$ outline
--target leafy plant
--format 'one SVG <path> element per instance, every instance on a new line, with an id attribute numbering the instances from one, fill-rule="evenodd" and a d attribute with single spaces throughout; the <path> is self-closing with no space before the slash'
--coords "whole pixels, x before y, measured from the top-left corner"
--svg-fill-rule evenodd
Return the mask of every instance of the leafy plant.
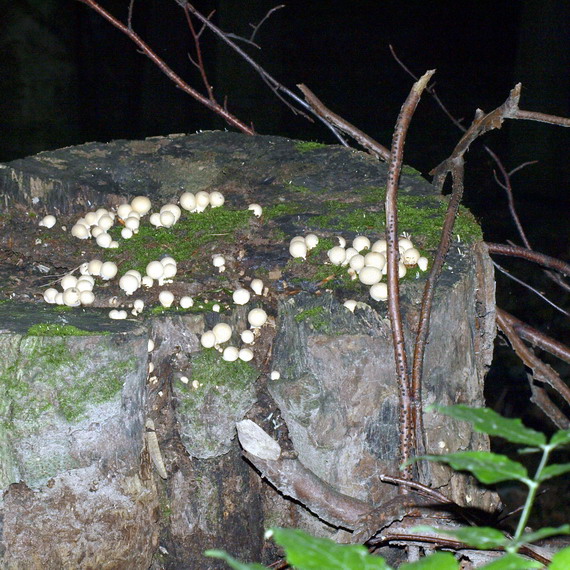
<path id="1" fill-rule="evenodd" d="M 525 466 L 503 455 L 484 451 L 469 451 L 417 457 L 412 461 L 425 460 L 446 463 L 456 470 L 469 471 L 483 484 L 492 484 L 507 481 L 518 481 L 528 488 L 527 497 L 515 532 L 512 537 L 495 528 L 487 527 L 467 527 L 454 530 L 446 530 L 425 526 L 416 527 L 413 532 L 436 532 L 452 536 L 461 542 L 476 549 L 504 549 L 505 555 L 482 567 L 486 570 L 521 570 L 545 567 L 541 563 L 524 557 L 519 554 L 521 547 L 554 535 L 570 534 L 570 524 L 554 527 L 546 527 L 529 533 L 525 530 L 539 487 L 544 481 L 570 471 L 570 463 L 548 464 L 551 452 L 570 443 L 570 430 L 558 430 L 549 439 L 542 433 L 524 426 L 520 419 L 506 418 L 487 408 L 472 408 L 462 405 L 451 406 L 432 406 L 434 410 L 453 418 L 470 422 L 475 431 L 503 438 L 512 443 L 526 445 L 519 453 L 542 453 L 541 458 L 533 478 L 529 475 Z M 328 539 L 312 537 L 298 529 L 273 528 L 266 532 L 266 537 L 272 537 L 285 551 L 288 563 L 300 570 L 391 570 L 381 557 L 369 554 L 366 548 L 360 545 L 339 545 Z M 402 564 L 399 570 L 459 570 L 459 564 L 452 554 L 439 552 L 415 562 Z M 223 551 L 209 550 L 205 555 L 225 560 L 231 568 L 238 570 L 257 570 L 265 568 L 259 564 L 246 564 L 239 562 Z M 570 568 L 570 546 L 558 552 L 548 567 L 549 570 L 564 570 Z"/>

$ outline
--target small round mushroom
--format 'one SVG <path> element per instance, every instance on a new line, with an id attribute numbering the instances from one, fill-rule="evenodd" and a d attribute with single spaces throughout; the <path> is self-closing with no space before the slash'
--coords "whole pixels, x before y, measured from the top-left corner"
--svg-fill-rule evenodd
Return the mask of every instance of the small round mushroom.
<path id="1" fill-rule="evenodd" d="M 161 215 L 157 212 L 155 212 L 151 214 L 149 218 L 149 222 L 154 226 L 158 228 L 159 227 L 161 227 Z"/>
<path id="2" fill-rule="evenodd" d="M 203 212 L 210 203 L 210 196 L 208 192 L 204 191 L 200 191 L 195 194 L 196 204 L 195 210 L 198 212 Z"/>
<path id="3" fill-rule="evenodd" d="M 63 290 L 63 303 L 67 306 L 72 307 L 76 307 L 80 305 L 79 295 L 80 293 L 75 287 L 71 287 Z"/>
<path id="4" fill-rule="evenodd" d="M 359 252 L 363 250 L 364 249 L 369 249 L 370 247 L 370 240 L 366 236 L 362 236 L 360 235 L 355 237 L 352 243 L 352 247 L 358 251 Z"/>
<path id="5" fill-rule="evenodd" d="M 71 274 L 68 274 L 61 278 L 60 283 L 62 290 L 64 290 L 76 286 L 78 279 L 78 278 Z"/>
<path id="6" fill-rule="evenodd" d="M 403 237 L 398 240 L 398 248 L 399 250 L 404 252 L 409 249 L 413 248 L 414 246 L 411 240 L 407 238 Z"/>
<path id="7" fill-rule="evenodd" d="M 319 242 L 319 239 L 317 235 L 313 233 L 310 233 L 306 235 L 304 239 L 308 250 L 310 250 L 317 246 Z"/>
<path id="8" fill-rule="evenodd" d="M 53 304 L 57 301 L 55 301 L 56 296 L 58 293 L 57 289 L 50 287 L 44 291 L 44 296 L 43 294 L 44 300 L 48 303 Z"/>
<path id="9" fill-rule="evenodd" d="M 307 254 L 307 248 L 306 244 L 303 238 L 303 241 L 297 240 L 298 241 L 291 240 L 289 247 L 289 251 L 290 255 L 294 258 L 300 258 L 305 259 Z"/>
<path id="10" fill-rule="evenodd" d="M 387 251 L 387 243 L 385 239 L 379 239 L 374 242 L 371 247 L 371 251 L 374 252 L 383 253 Z"/>
<path id="11" fill-rule="evenodd" d="M 177 271 L 177 265 L 172 263 L 163 263 L 164 272 L 163 277 L 165 279 L 171 279 L 176 275 Z"/>
<path id="12" fill-rule="evenodd" d="M 239 350 L 238 357 L 241 360 L 245 362 L 250 362 L 253 358 L 254 355 L 252 350 L 248 348 L 243 348 Z"/>
<path id="13" fill-rule="evenodd" d="M 100 276 L 101 268 L 103 264 L 103 262 L 97 259 L 93 259 L 88 262 L 88 274 L 96 276 Z"/>
<path id="14" fill-rule="evenodd" d="M 111 235 L 103 231 L 103 232 L 99 234 L 96 238 L 96 244 L 103 248 L 107 248 L 111 245 L 112 239 Z"/>
<path id="15" fill-rule="evenodd" d="M 357 303 L 356 301 L 351 299 L 352 300 L 346 300 L 343 304 L 346 308 L 352 312 L 354 312 L 355 309 L 357 305 Z"/>
<path id="16" fill-rule="evenodd" d="M 327 255 L 331 263 L 338 266 L 343 264 L 346 259 L 346 250 L 339 246 L 335 246 L 327 251 Z"/>
<path id="17" fill-rule="evenodd" d="M 270 374 L 270 379 L 273 380 L 279 380 L 281 376 L 279 372 L 275 370 L 273 370 Z"/>
<path id="18" fill-rule="evenodd" d="M 210 206 L 213 208 L 220 207 L 224 204 L 225 200 L 225 199 L 222 193 L 217 191 L 214 191 L 210 193 Z"/>
<path id="19" fill-rule="evenodd" d="M 266 323 L 267 319 L 267 313 L 263 309 L 259 308 L 255 308 L 249 311 L 247 319 L 250 324 L 252 328 L 260 328 Z"/>
<path id="20" fill-rule="evenodd" d="M 337 236 L 337 239 L 339 243 L 339 246 L 343 248 L 346 248 L 346 242 L 345 238 L 341 236 Z"/>
<path id="21" fill-rule="evenodd" d="M 403 255 L 403 263 L 407 266 L 415 266 L 421 256 L 420 252 L 415 248 L 410 248 L 405 251 Z"/>
<path id="22" fill-rule="evenodd" d="M 357 272 L 360 272 L 364 266 L 364 258 L 365 257 L 360 254 L 355 254 L 357 255 L 352 256 L 349 262 L 349 264 L 350 268 Z"/>
<path id="23" fill-rule="evenodd" d="M 427 258 L 422 256 L 422 257 L 419 258 L 417 262 L 417 265 L 421 272 L 422 271 L 426 271 L 428 267 L 428 263 L 429 263 Z"/>
<path id="24" fill-rule="evenodd" d="M 378 301 L 382 301 L 387 300 L 388 296 L 388 289 L 386 283 L 379 282 L 371 286 L 370 291 L 370 295 L 374 300 Z"/>
<path id="25" fill-rule="evenodd" d="M 125 220 L 124 219 L 125 228 L 123 229 L 128 229 L 132 231 L 133 233 L 137 233 L 139 229 L 140 225 L 140 219 L 131 215 Z"/>
<path id="26" fill-rule="evenodd" d="M 42 227 L 51 228 L 55 225 L 57 220 L 56 220 L 55 216 L 51 215 L 46 215 L 40 221 L 38 225 Z"/>
<path id="27" fill-rule="evenodd" d="M 88 239 L 90 236 L 90 232 L 89 228 L 85 225 L 81 223 L 77 223 L 72 226 L 71 231 L 71 235 L 79 239 Z"/>
<path id="28" fill-rule="evenodd" d="M 134 211 L 130 204 L 126 203 L 123 203 L 118 206 L 116 210 L 118 217 L 123 220 L 126 220 L 129 215 Z"/>
<path id="29" fill-rule="evenodd" d="M 263 281 L 260 279 L 256 278 L 251 281 L 250 286 L 253 291 L 258 295 L 262 295 L 264 286 Z"/>
<path id="30" fill-rule="evenodd" d="M 381 280 L 382 274 L 381 270 L 376 267 L 370 266 L 364 266 L 360 271 L 358 275 L 359 279 L 363 284 L 368 285 L 373 285 L 377 283 Z"/>
<path id="31" fill-rule="evenodd" d="M 164 290 L 159 293 L 159 301 L 163 307 L 167 308 L 171 307 L 174 300 L 174 296 L 172 292 L 165 290 Z"/>
<path id="32" fill-rule="evenodd" d="M 230 362 L 233 362 L 237 360 L 239 356 L 239 352 L 237 348 L 233 346 L 229 346 L 224 349 L 222 356 L 223 360 Z"/>
<path id="33" fill-rule="evenodd" d="M 406 275 L 407 271 L 407 270 L 405 266 L 402 262 L 399 262 L 398 265 L 398 276 L 400 279 L 404 277 Z"/>
<path id="34" fill-rule="evenodd" d="M 127 311 L 123 310 L 112 309 L 108 314 L 109 318 L 117 320 L 127 319 Z"/>
<path id="35" fill-rule="evenodd" d="M 155 347 L 155 344 L 153 340 L 152 339 L 148 339 L 147 346 L 147 352 L 149 352 L 149 353 L 153 351 Z"/>
<path id="36" fill-rule="evenodd" d="M 249 210 L 251 210 L 256 217 L 261 217 L 263 211 L 262 207 L 258 204 L 256 203 L 252 203 L 254 204 L 249 204 L 248 209 Z"/>
<path id="37" fill-rule="evenodd" d="M 131 208 L 142 216 L 146 215 L 150 210 L 152 205 L 150 199 L 145 196 L 136 196 L 131 202 Z"/>
<path id="38" fill-rule="evenodd" d="M 124 239 L 128 239 L 132 238 L 133 234 L 133 231 L 130 229 L 126 227 L 123 227 L 121 230 L 121 237 Z"/>
<path id="39" fill-rule="evenodd" d="M 244 305 L 248 303 L 251 297 L 249 291 L 243 288 L 238 288 L 232 293 L 232 298 L 235 304 L 240 305 Z"/>
<path id="40" fill-rule="evenodd" d="M 85 306 L 93 304 L 95 300 L 95 296 L 93 292 L 90 290 L 84 290 L 79 292 L 79 300 L 81 305 Z"/>
<path id="41" fill-rule="evenodd" d="M 220 254 L 216 254 L 212 256 L 212 263 L 214 267 L 221 268 L 219 267 L 225 266 L 226 261 L 224 257 Z"/>
<path id="42" fill-rule="evenodd" d="M 82 275 L 77 281 L 75 286 L 80 292 L 85 291 L 92 291 L 94 287 L 95 282 L 93 277 L 89 275 Z"/>
<path id="43" fill-rule="evenodd" d="M 90 231 L 91 232 L 91 236 L 96 239 L 98 236 L 104 233 L 106 233 L 102 228 L 96 225 L 92 227 Z"/>
<path id="44" fill-rule="evenodd" d="M 136 299 L 133 303 L 133 312 L 134 314 L 138 314 L 142 312 L 144 308 L 144 301 L 141 299 Z"/>
<path id="45" fill-rule="evenodd" d="M 214 326 L 212 330 L 216 338 L 216 344 L 222 344 L 230 340 L 232 334 L 232 330 L 230 326 L 226 323 L 219 323 Z"/>
<path id="46" fill-rule="evenodd" d="M 189 192 L 185 192 L 181 194 L 179 201 L 180 205 L 184 210 L 191 211 L 195 209 L 196 205 L 196 199 L 193 193 Z"/>
<path id="47" fill-rule="evenodd" d="M 164 267 L 160 261 L 152 261 L 146 265 L 146 274 L 154 280 L 159 280 L 163 277 L 164 273 Z"/>
<path id="48" fill-rule="evenodd" d="M 202 334 L 200 339 L 201 345 L 205 348 L 210 348 L 214 347 L 217 341 L 216 342 L 216 337 L 213 331 L 209 330 Z"/>
<path id="49" fill-rule="evenodd" d="M 180 300 L 180 304 L 181 308 L 185 309 L 189 308 L 193 306 L 194 302 L 193 298 L 189 296 L 182 296 Z"/>
<path id="50" fill-rule="evenodd" d="M 140 286 L 140 280 L 134 275 L 127 273 L 121 277 L 119 281 L 119 287 L 129 296 L 133 294 Z"/>
<path id="51" fill-rule="evenodd" d="M 255 340 L 255 336 L 252 330 L 248 329 L 246 329 L 241 333 L 240 337 L 242 341 L 246 344 L 253 344 Z"/>
<path id="52" fill-rule="evenodd" d="M 160 222 L 161 226 L 168 228 L 169 228 L 175 225 L 176 221 L 176 217 L 174 213 L 168 210 L 167 210 L 160 213 Z"/>
<path id="53" fill-rule="evenodd" d="M 364 256 L 364 266 L 371 266 L 376 267 L 382 270 L 386 262 L 386 258 L 382 253 L 376 252 L 371 251 Z"/>
<path id="54" fill-rule="evenodd" d="M 105 214 L 99 218 L 97 225 L 106 231 L 110 229 L 113 226 L 114 222 L 113 218 L 107 214 Z"/>
<path id="55" fill-rule="evenodd" d="M 100 275 L 104 280 L 108 280 L 113 279 L 117 275 L 118 269 L 117 265 L 113 262 L 105 262 L 101 264 Z"/>

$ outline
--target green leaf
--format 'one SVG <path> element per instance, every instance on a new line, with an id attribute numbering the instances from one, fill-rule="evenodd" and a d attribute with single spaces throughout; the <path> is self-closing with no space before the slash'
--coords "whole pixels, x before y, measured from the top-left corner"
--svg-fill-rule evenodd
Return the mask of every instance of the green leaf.
<path id="1" fill-rule="evenodd" d="M 561 475 L 565 473 L 570 472 L 570 463 L 565 463 L 563 464 L 553 464 L 545 467 L 540 474 L 539 481 L 542 482 L 548 479 Z"/>
<path id="2" fill-rule="evenodd" d="M 204 556 L 221 559 L 228 563 L 229 566 L 235 570 L 267 570 L 267 567 L 256 563 L 246 564 L 248 563 L 242 563 L 238 561 L 224 551 L 218 550 L 208 550 L 204 552 Z"/>
<path id="3" fill-rule="evenodd" d="M 501 437 L 510 442 L 534 446 L 540 446 L 546 444 L 546 438 L 544 434 L 529 428 L 523 425 L 520 419 L 505 418 L 491 409 L 487 408 L 473 408 L 463 405 L 445 406 L 433 405 L 432 408 L 445 415 L 469 422 L 472 424 L 475 431 L 486 434 Z"/>
<path id="4" fill-rule="evenodd" d="M 380 557 L 371 555 L 363 545 L 340 545 L 328 539 L 313 537 L 298 529 L 271 528 L 267 535 L 273 536 L 275 541 L 285 549 L 287 562 L 300 570 L 390 570 L 385 561 Z"/>
<path id="5" fill-rule="evenodd" d="M 452 554 L 439 552 L 412 563 L 405 563 L 399 566 L 399 570 L 459 570 L 459 564 Z"/>
<path id="6" fill-rule="evenodd" d="M 460 541 L 477 549 L 489 549 L 502 547 L 511 542 L 503 533 L 496 529 L 489 527 L 468 527 L 451 530 L 425 526 L 419 526 L 412 529 L 412 532 L 432 532 L 439 533 L 455 537 Z"/>
<path id="7" fill-rule="evenodd" d="M 567 570 L 570 566 L 570 547 L 566 547 L 554 555 L 551 563 L 548 567 L 549 570 Z"/>
<path id="8" fill-rule="evenodd" d="M 561 446 L 566 445 L 570 443 L 570 430 L 559 430 L 551 437 L 550 442 L 551 445 Z"/>
<path id="9" fill-rule="evenodd" d="M 539 568 L 543 568 L 542 564 L 536 561 L 525 558 L 517 554 L 510 553 L 494 561 L 479 568 L 479 570 L 523 570 Z"/>
<path id="10" fill-rule="evenodd" d="M 526 468 L 521 464 L 510 459 L 504 455 L 483 451 L 467 451 L 438 455 L 427 455 L 414 458 L 414 461 L 425 459 L 430 461 L 448 463 L 454 470 L 463 470 L 470 471 L 481 483 L 490 484 L 512 480 L 518 480 L 524 482 L 528 481 L 528 474 Z"/>
<path id="11" fill-rule="evenodd" d="M 570 524 L 566 524 L 558 527 L 545 527 L 532 532 L 523 534 L 518 541 L 520 543 L 531 543 L 552 536 L 562 535 L 566 535 L 570 534 Z"/>

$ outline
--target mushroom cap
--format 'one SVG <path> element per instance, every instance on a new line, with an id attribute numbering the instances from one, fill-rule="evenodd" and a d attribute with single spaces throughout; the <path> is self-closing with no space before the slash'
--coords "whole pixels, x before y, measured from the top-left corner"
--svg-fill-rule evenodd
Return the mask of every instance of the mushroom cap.
<path id="1" fill-rule="evenodd" d="M 125 219 L 124 221 L 125 227 L 124 229 L 128 229 L 134 232 L 139 229 L 140 225 L 140 219 L 136 217 L 130 216 Z"/>
<path id="2" fill-rule="evenodd" d="M 91 232 L 91 236 L 96 239 L 97 237 L 103 233 L 107 233 L 103 230 L 104 229 L 95 224 L 93 227 L 92 225 L 90 232 Z"/>
<path id="3" fill-rule="evenodd" d="M 248 348 L 242 348 L 241 350 L 240 348 L 238 355 L 239 359 L 245 362 L 248 362 L 252 360 L 254 355 L 252 350 Z"/>
<path id="4" fill-rule="evenodd" d="M 213 327 L 212 331 L 215 336 L 216 340 L 216 344 L 222 344 L 230 340 L 232 334 L 232 330 L 230 325 L 226 323 L 218 323 Z"/>
<path id="5" fill-rule="evenodd" d="M 262 205 L 256 204 L 258 203 L 248 204 L 248 210 L 251 210 L 256 217 L 261 217 L 263 210 L 261 206 Z"/>
<path id="6" fill-rule="evenodd" d="M 364 258 L 365 257 L 360 254 L 356 254 L 350 258 L 349 265 L 354 271 L 359 272 L 364 266 Z"/>
<path id="7" fill-rule="evenodd" d="M 174 296 L 173 293 L 167 290 L 164 290 L 159 293 L 159 301 L 163 307 L 167 308 L 171 306 L 174 300 Z"/>
<path id="8" fill-rule="evenodd" d="M 117 214 L 122 220 L 126 220 L 127 217 L 134 211 L 131 205 L 127 203 L 123 203 L 118 206 L 116 210 Z"/>
<path id="9" fill-rule="evenodd" d="M 250 286 L 253 291 L 258 295 L 262 295 L 264 286 L 263 281 L 260 279 L 256 278 L 251 281 Z"/>
<path id="10" fill-rule="evenodd" d="M 177 272 L 177 268 L 176 264 L 168 263 L 164 264 L 163 263 L 164 271 L 163 277 L 166 279 L 170 279 L 175 276 Z"/>
<path id="11" fill-rule="evenodd" d="M 414 247 L 414 246 L 411 240 L 407 238 L 403 237 L 404 238 L 399 238 L 398 243 L 398 248 L 403 251 L 405 251 Z"/>
<path id="12" fill-rule="evenodd" d="M 404 264 L 408 266 L 412 266 L 416 265 L 418 261 L 421 256 L 420 252 L 415 248 L 411 248 L 406 250 L 403 255 L 403 260 Z"/>
<path id="13" fill-rule="evenodd" d="M 93 259 L 88 262 L 88 273 L 91 275 L 99 276 L 101 271 L 101 268 L 103 264 L 103 262 L 97 259 Z"/>
<path id="14" fill-rule="evenodd" d="M 103 248 L 107 248 L 111 245 L 112 239 L 111 235 L 103 231 L 103 232 L 99 234 L 96 238 L 96 244 Z"/>
<path id="15" fill-rule="evenodd" d="M 242 341 L 246 344 L 253 344 L 255 339 L 255 336 L 252 330 L 248 329 L 247 329 L 243 331 L 242 332 L 240 336 Z"/>
<path id="16" fill-rule="evenodd" d="M 105 230 L 105 231 L 109 229 L 113 226 L 114 222 L 113 218 L 107 214 L 103 214 L 99 219 L 97 223 L 97 225 Z"/>
<path id="17" fill-rule="evenodd" d="M 128 239 L 132 238 L 133 234 L 133 231 L 127 227 L 123 227 L 121 230 L 121 237 L 124 239 Z"/>
<path id="18" fill-rule="evenodd" d="M 338 266 L 343 264 L 346 259 L 346 251 L 343 247 L 339 246 L 335 246 L 327 251 L 327 255 L 331 263 Z"/>
<path id="19" fill-rule="evenodd" d="M 90 290 L 84 290 L 79 292 L 79 300 L 81 305 L 91 305 L 95 301 L 95 297 L 94 293 Z"/>
<path id="20" fill-rule="evenodd" d="M 212 263 L 214 267 L 220 267 L 224 265 L 225 265 L 225 259 L 222 255 L 218 254 L 217 254 L 212 257 Z"/>
<path id="21" fill-rule="evenodd" d="M 235 304 L 240 305 L 244 305 L 248 303 L 251 297 L 251 295 L 249 291 L 243 288 L 238 288 L 232 293 L 232 298 Z"/>
<path id="22" fill-rule="evenodd" d="M 205 191 L 200 191 L 195 194 L 196 204 L 196 211 L 203 211 L 210 203 L 210 194 Z"/>
<path id="23" fill-rule="evenodd" d="M 422 256 L 418 259 L 417 264 L 418 268 L 422 271 L 426 271 L 428 267 L 428 263 L 429 263 L 427 258 Z"/>
<path id="24" fill-rule="evenodd" d="M 182 296 L 180 300 L 180 306 L 185 309 L 189 308 L 193 306 L 194 302 L 193 298 L 189 296 Z"/>
<path id="25" fill-rule="evenodd" d="M 190 192 L 185 192 L 180 195 L 179 201 L 180 205 L 184 210 L 191 211 L 196 207 L 196 199 L 194 194 Z"/>
<path id="26" fill-rule="evenodd" d="M 69 287 L 63 291 L 63 302 L 66 306 L 75 307 L 80 305 L 79 294 L 81 293 L 74 287 Z"/>
<path id="27" fill-rule="evenodd" d="M 366 285 L 373 285 L 377 283 L 381 280 L 382 274 L 381 270 L 376 267 L 372 266 L 364 266 L 360 271 L 358 277 L 361 282 Z"/>
<path id="28" fill-rule="evenodd" d="M 45 215 L 39 223 L 39 226 L 43 226 L 44 227 L 49 228 L 53 227 L 56 223 L 56 219 L 55 216 L 51 215 Z"/>
<path id="29" fill-rule="evenodd" d="M 146 215 L 150 210 L 152 205 L 150 199 L 145 196 L 136 196 L 131 202 L 131 208 L 142 216 Z"/>
<path id="30" fill-rule="evenodd" d="M 118 269 L 117 265 L 113 262 L 108 261 L 101 264 L 100 275 L 104 280 L 109 280 L 113 278 L 117 275 Z"/>
<path id="31" fill-rule="evenodd" d="M 176 220 L 177 222 L 181 215 L 181 211 L 180 207 L 175 204 L 171 203 L 167 203 L 161 207 L 160 212 L 162 214 L 167 211 L 173 213 L 175 218 L 175 222 Z"/>
<path id="32" fill-rule="evenodd" d="M 157 212 L 155 212 L 150 215 L 149 220 L 152 225 L 156 227 L 160 227 L 161 223 L 160 218 L 161 220 L 161 215 Z"/>
<path id="33" fill-rule="evenodd" d="M 371 250 L 372 252 L 376 252 L 383 253 L 387 251 L 387 243 L 385 239 L 379 239 L 374 242 L 371 246 Z"/>
<path id="34" fill-rule="evenodd" d="M 247 316 L 248 321 L 253 328 L 257 328 L 262 327 L 266 323 L 267 319 L 267 313 L 263 309 L 259 308 L 255 308 L 248 312 L 248 318 Z"/>
<path id="35" fill-rule="evenodd" d="M 364 249 L 369 249 L 370 247 L 370 240 L 366 236 L 362 236 L 360 235 L 355 237 L 352 243 L 352 247 L 358 251 L 360 252 Z"/>
<path id="36" fill-rule="evenodd" d="M 217 191 L 214 191 L 210 193 L 210 204 L 212 208 L 214 208 L 219 207 L 223 205 L 225 201 L 225 199 L 222 193 Z"/>
<path id="37" fill-rule="evenodd" d="M 78 279 L 78 278 L 71 274 L 66 274 L 60 281 L 60 283 L 62 290 L 65 290 L 72 287 L 75 287 L 77 283 Z"/>
<path id="38" fill-rule="evenodd" d="M 306 235 L 304 239 L 308 250 L 310 250 L 317 246 L 319 242 L 319 239 L 317 235 L 313 233 L 310 233 Z"/>
<path id="39" fill-rule="evenodd" d="M 43 295 L 44 299 L 47 303 L 53 304 L 57 301 L 55 301 L 56 296 L 58 293 L 57 289 L 56 289 L 52 287 L 45 290 Z"/>
<path id="40" fill-rule="evenodd" d="M 344 306 L 352 312 L 355 310 L 357 303 L 355 300 L 349 299 L 351 300 L 347 300 L 343 303 L 343 307 Z"/>
<path id="41" fill-rule="evenodd" d="M 159 279 L 163 277 L 164 273 L 164 267 L 160 261 L 155 260 L 147 264 L 146 270 L 146 274 L 153 279 Z"/>
<path id="42" fill-rule="evenodd" d="M 371 266 L 376 267 L 382 270 L 386 262 L 386 258 L 382 253 L 369 251 L 364 257 L 364 266 Z"/>
<path id="43" fill-rule="evenodd" d="M 294 258 L 301 258 L 305 259 L 307 254 L 307 247 L 304 241 L 297 240 L 299 241 L 292 241 L 289 246 L 289 251 L 290 255 Z"/>
<path id="44" fill-rule="evenodd" d="M 79 239 L 86 239 L 90 237 L 90 231 L 88 226 L 82 223 L 75 223 L 71 229 L 71 235 Z"/>
<path id="45" fill-rule="evenodd" d="M 370 295 L 374 300 L 379 301 L 387 300 L 388 296 L 388 291 L 387 284 L 379 282 L 371 286 L 370 291 Z"/>
<path id="46" fill-rule="evenodd" d="M 121 277 L 119 281 L 119 287 L 128 295 L 130 295 L 136 291 L 140 286 L 140 280 L 136 276 L 132 274 L 127 273 Z"/>
<path id="47" fill-rule="evenodd" d="M 160 213 L 160 221 L 161 225 L 168 228 L 173 226 L 176 222 L 176 218 L 175 214 L 171 211 L 170 210 L 166 210 Z"/>
<path id="48" fill-rule="evenodd" d="M 233 362 L 237 360 L 239 356 L 239 352 L 237 348 L 233 346 L 229 346 L 224 349 L 222 356 L 223 360 L 230 362 Z"/>
<path id="49" fill-rule="evenodd" d="M 88 275 L 85 275 L 78 279 L 75 286 L 80 292 L 87 291 L 92 291 L 94 287 L 94 278 Z"/>

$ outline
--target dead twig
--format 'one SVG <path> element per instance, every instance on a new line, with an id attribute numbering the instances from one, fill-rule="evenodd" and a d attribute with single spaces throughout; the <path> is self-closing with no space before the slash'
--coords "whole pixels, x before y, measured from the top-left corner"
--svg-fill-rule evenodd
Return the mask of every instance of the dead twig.
<path id="1" fill-rule="evenodd" d="M 503 255 L 522 258 L 556 271 L 566 276 L 570 276 L 570 264 L 556 258 L 524 248 L 512 245 L 501 244 L 486 242 L 490 253 L 492 254 Z"/>
<path id="2" fill-rule="evenodd" d="M 373 155 L 386 162 L 390 161 L 390 151 L 385 147 L 373 139 L 325 106 L 308 87 L 303 84 L 296 85 L 303 93 L 307 102 L 318 115 L 344 133 L 353 138 L 356 142 L 369 151 Z"/>
<path id="3" fill-rule="evenodd" d="M 430 69 L 413 86 L 399 113 L 394 132 L 390 156 L 385 204 L 387 256 L 388 313 L 391 322 L 399 396 L 400 416 L 400 457 L 402 462 L 406 462 L 417 452 L 416 437 L 417 433 L 414 418 L 414 409 L 416 405 L 411 390 L 399 294 L 399 268 L 397 195 L 402 164 L 405 140 L 409 125 L 422 93 L 435 71 Z M 404 479 L 412 479 L 412 468 L 408 465 L 404 470 Z M 399 492 L 406 493 L 407 489 L 401 486 Z"/>

